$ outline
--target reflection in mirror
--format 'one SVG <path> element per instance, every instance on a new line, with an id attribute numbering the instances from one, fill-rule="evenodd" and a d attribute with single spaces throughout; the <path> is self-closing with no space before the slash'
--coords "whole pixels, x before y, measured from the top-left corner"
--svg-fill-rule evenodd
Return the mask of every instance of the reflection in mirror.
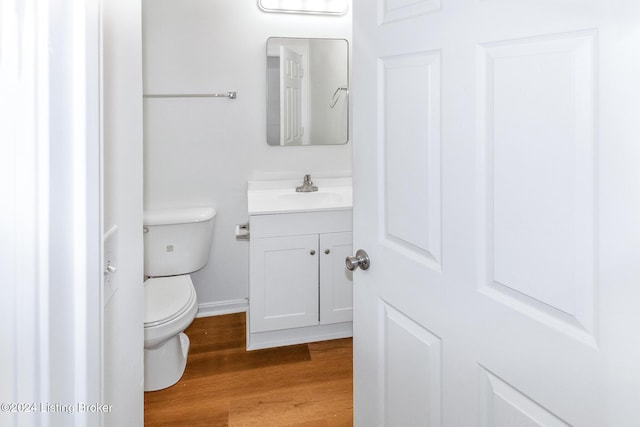
<path id="1" fill-rule="evenodd" d="M 321 145 L 342 144 L 348 142 L 348 87 L 348 41 L 340 39 L 268 38 L 267 43 L 267 144 L 274 146 Z"/>

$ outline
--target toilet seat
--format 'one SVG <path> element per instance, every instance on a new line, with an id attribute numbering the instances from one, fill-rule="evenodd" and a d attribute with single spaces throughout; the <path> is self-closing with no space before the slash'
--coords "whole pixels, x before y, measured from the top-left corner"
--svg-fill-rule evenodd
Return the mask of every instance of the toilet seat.
<path id="1" fill-rule="evenodd" d="M 189 275 L 179 275 L 181 276 L 160 277 L 147 279 L 144 283 L 144 302 L 145 306 L 144 315 L 144 327 L 147 328 L 157 326 L 171 321 L 179 317 L 193 305 L 196 298 L 195 290 L 193 284 Z"/>

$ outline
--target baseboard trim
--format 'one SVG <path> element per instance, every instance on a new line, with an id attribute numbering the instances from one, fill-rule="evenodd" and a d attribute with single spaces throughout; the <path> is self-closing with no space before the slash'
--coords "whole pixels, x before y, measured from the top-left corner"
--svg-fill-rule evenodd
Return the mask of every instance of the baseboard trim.
<path id="1" fill-rule="evenodd" d="M 233 300 L 199 304 L 196 318 L 215 316 L 236 313 L 244 312 L 248 311 L 248 299 L 240 299 L 238 300 Z"/>

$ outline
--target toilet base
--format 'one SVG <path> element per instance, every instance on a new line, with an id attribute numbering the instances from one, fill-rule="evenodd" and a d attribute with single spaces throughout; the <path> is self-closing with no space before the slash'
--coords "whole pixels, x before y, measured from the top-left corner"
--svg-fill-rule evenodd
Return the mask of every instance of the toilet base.
<path id="1" fill-rule="evenodd" d="M 184 373 L 190 342 L 186 334 L 180 333 L 154 348 L 144 348 L 144 391 L 155 391 L 167 388 L 178 382 Z"/>

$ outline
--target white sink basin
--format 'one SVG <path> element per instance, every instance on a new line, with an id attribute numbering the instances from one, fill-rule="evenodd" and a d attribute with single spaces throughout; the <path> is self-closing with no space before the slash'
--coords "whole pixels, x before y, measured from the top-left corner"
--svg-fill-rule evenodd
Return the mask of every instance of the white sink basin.
<path id="1" fill-rule="evenodd" d="M 301 185 L 301 181 L 250 181 L 248 193 L 248 211 L 249 215 L 295 212 L 352 209 L 352 191 L 350 179 L 313 179 L 315 185 L 320 189 L 315 192 L 296 192 L 295 187 Z"/>

